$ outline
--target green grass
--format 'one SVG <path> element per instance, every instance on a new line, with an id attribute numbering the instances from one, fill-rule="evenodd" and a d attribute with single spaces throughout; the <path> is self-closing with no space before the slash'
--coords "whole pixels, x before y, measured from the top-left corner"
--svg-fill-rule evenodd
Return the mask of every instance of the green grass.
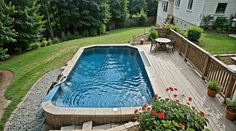
<path id="1" fill-rule="evenodd" d="M 213 33 L 204 32 L 201 38 L 201 39 L 202 44 L 201 47 L 208 51 L 212 54 L 227 54 L 236 53 L 236 39 L 234 38 L 232 38 L 225 34 L 221 34 Z"/>
<path id="2" fill-rule="evenodd" d="M 17 105 L 22 99 L 26 94 L 27 92 L 32 86 L 42 75 L 51 70 L 59 67 L 66 63 L 69 59 L 73 57 L 74 53 L 82 46 L 90 45 L 94 44 L 119 43 L 126 43 L 135 35 L 142 33 L 149 28 L 145 27 L 136 27 L 134 28 L 128 28 L 116 30 L 112 31 L 107 34 L 102 36 L 85 38 L 68 41 L 34 50 L 15 57 L 7 61 L 0 65 L 0 69 L 9 70 L 14 71 L 14 78 L 11 84 L 8 88 L 5 93 L 6 98 L 12 101 L 9 106 L 5 110 L 3 116 L 0 122 L 0 129 L 3 130 L 4 123 L 6 122 Z"/>

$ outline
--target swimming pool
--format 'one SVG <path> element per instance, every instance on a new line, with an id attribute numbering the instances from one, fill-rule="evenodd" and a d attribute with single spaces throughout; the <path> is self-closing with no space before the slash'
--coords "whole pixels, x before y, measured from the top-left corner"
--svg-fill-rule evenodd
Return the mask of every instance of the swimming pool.
<path id="1" fill-rule="evenodd" d="M 106 46 L 104 47 L 94 47 L 87 49 L 85 49 L 65 82 L 65 86 L 56 94 L 52 101 L 56 106 L 65 107 L 97 107 L 101 108 L 104 107 L 120 107 L 139 106 L 143 104 L 148 100 L 152 99 L 153 93 L 152 88 L 145 69 L 144 65 L 137 49 L 129 47 L 123 46 Z"/>
<path id="2" fill-rule="evenodd" d="M 139 107 L 153 97 L 154 93 L 148 74 L 146 70 L 150 65 L 143 52 L 134 47 L 127 45 L 118 46 L 112 45 L 105 45 L 101 46 L 95 45 L 97 46 L 81 47 L 79 50 L 68 64 L 62 73 L 63 76 L 58 84 L 54 86 L 45 98 L 42 104 L 44 111 L 46 120 L 48 124 L 54 127 L 59 127 L 63 125 L 85 122 L 91 120 L 96 123 L 117 122 L 127 122 L 133 119 L 138 114 L 134 114 L 134 109 Z"/>

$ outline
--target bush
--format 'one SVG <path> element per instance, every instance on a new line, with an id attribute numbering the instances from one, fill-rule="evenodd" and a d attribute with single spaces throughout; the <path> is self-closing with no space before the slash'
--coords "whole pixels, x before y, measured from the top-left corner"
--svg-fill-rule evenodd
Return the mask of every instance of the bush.
<path id="1" fill-rule="evenodd" d="M 52 44 L 56 44 L 60 42 L 60 39 L 57 37 L 55 37 L 52 42 Z"/>
<path id="2" fill-rule="evenodd" d="M 82 34 L 83 37 L 88 37 L 89 35 L 89 31 L 87 29 L 83 31 Z"/>
<path id="3" fill-rule="evenodd" d="M 73 37 L 69 31 L 66 36 L 66 40 L 70 40 L 74 38 Z"/>
<path id="4" fill-rule="evenodd" d="M 42 38 L 42 41 L 40 46 L 43 47 L 48 46 L 49 46 L 49 44 L 46 39 L 47 38 Z M 41 46 L 41 45 L 42 45 L 43 46 Z"/>
<path id="5" fill-rule="evenodd" d="M 143 26 L 147 25 L 147 16 L 143 10 L 142 10 L 140 14 L 139 21 L 138 19 L 139 26 Z"/>
<path id="6" fill-rule="evenodd" d="M 52 43 L 52 41 L 49 37 L 48 42 L 48 44 L 51 45 Z"/>
<path id="7" fill-rule="evenodd" d="M 220 32 L 224 31 L 228 29 L 229 23 L 228 19 L 225 17 L 217 17 L 214 24 L 214 28 L 218 31 Z"/>
<path id="8" fill-rule="evenodd" d="M 158 36 L 158 32 L 156 30 L 152 30 L 150 33 L 150 39 L 153 38 L 151 39 L 156 39 Z"/>
<path id="9" fill-rule="evenodd" d="M 208 16 L 203 16 L 202 22 L 202 26 L 204 29 L 208 29 L 209 27 L 209 22 L 215 18 L 211 15 L 206 15 Z"/>
<path id="10" fill-rule="evenodd" d="M 177 32 L 180 33 L 181 31 L 179 26 L 171 24 L 167 24 L 165 27 L 165 28 L 172 29 Z"/>
<path id="11" fill-rule="evenodd" d="M 39 47 L 38 43 L 34 43 L 30 45 L 30 49 L 33 50 L 37 49 Z"/>
<path id="12" fill-rule="evenodd" d="M 148 101 L 147 104 L 149 105 L 143 105 L 140 110 L 136 109 L 133 113 L 139 113 L 138 120 L 143 130 L 167 131 L 180 131 L 184 130 L 193 131 L 193 130 L 200 131 L 204 130 L 205 126 L 207 126 L 208 119 L 206 117 L 205 113 L 201 111 L 196 110 L 196 108 L 190 106 L 192 101 L 192 97 L 185 97 L 185 95 L 181 94 L 179 95 L 175 94 L 177 90 L 178 89 L 170 87 L 165 90 L 170 94 L 168 95 L 173 95 L 173 100 L 168 98 L 162 98 L 155 95 L 153 99 Z"/>
<path id="13" fill-rule="evenodd" d="M 198 41 L 196 40 L 200 39 L 201 36 L 203 32 L 203 29 L 197 26 L 192 26 L 188 28 L 187 31 L 187 38 L 192 41 Z"/>
<path id="14" fill-rule="evenodd" d="M 90 36 L 97 36 L 97 29 L 93 28 L 91 29 L 90 30 Z"/>
<path id="15" fill-rule="evenodd" d="M 99 27 L 99 34 L 104 34 L 106 31 L 106 25 L 105 24 L 101 24 Z"/>
<path id="16" fill-rule="evenodd" d="M 67 39 L 67 38 L 64 32 L 63 33 L 62 31 L 61 36 L 62 41 L 68 40 Z"/>
<path id="17" fill-rule="evenodd" d="M 0 60 L 4 61 L 5 60 L 9 59 L 10 57 L 11 56 L 7 54 L 8 49 L 6 48 L 7 49 L 0 48 Z"/>

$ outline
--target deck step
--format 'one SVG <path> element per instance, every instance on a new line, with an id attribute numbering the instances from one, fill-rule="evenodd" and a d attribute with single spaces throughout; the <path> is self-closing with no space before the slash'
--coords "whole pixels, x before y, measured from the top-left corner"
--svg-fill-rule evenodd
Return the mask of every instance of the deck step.
<path id="1" fill-rule="evenodd" d="M 94 126 L 93 129 L 101 129 L 105 130 L 111 128 L 111 124 L 104 124 L 106 125 Z"/>
<path id="2" fill-rule="evenodd" d="M 88 122 L 83 123 L 82 128 L 82 130 L 92 130 L 93 122 L 92 121 L 88 121 Z"/>
<path id="3" fill-rule="evenodd" d="M 113 128 L 121 125 L 122 124 L 111 123 L 111 128 Z"/>
<path id="4" fill-rule="evenodd" d="M 75 126 L 73 125 L 71 126 L 67 126 L 61 127 L 61 131 L 70 131 L 75 129 Z"/>

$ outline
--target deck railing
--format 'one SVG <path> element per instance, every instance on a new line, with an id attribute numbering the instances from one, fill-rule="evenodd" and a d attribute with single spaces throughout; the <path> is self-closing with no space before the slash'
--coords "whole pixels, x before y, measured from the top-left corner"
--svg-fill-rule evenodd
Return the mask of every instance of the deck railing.
<path id="1" fill-rule="evenodd" d="M 204 80 L 209 81 L 215 81 L 220 85 L 222 89 L 220 93 L 225 99 L 233 96 L 234 93 L 236 89 L 236 74 L 228 68 L 227 69 L 227 65 L 222 62 L 203 49 L 187 39 L 180 34 L 171 29 L 170 30 L 162 29 L 158 29 L 158 33 L 159 32 L 163 34 L 163 32 L 167 35 L 169 35 L 172 39 L 176 41 L 176 48 L 179 52 L 179 53 L 183 55 L 184 59 L 190 63 L 198 72 L 202 77 Z"/>

